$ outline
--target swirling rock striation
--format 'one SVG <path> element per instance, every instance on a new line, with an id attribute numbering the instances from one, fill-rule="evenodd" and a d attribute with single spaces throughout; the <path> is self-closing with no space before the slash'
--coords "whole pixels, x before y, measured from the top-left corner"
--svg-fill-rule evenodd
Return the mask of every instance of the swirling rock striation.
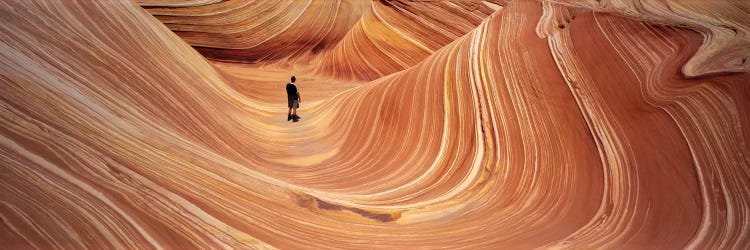
<path id="1" fill-rule="evenodd" d="M 461 248 L 484 249 L 523 248 L 750 248 L 750 114 L 750 73 L 735 60 L 747 55 L 744 28 L 737 28 L 738 35 L 726 41 L 721 27 L 741 27 L 745 21 L 745 2 L 713 4 L 637 1 L 570 2 L 564 1 L 169 1 L 140 0 L 138 4 L 114 1 L 8 1 L 0 3 L 0 220 L 0 244 L 14 248 L 349 248 Z M 303 95 L 302 122 L 287 122 L 282 87 L 290 74 L 297 74 Z"/>

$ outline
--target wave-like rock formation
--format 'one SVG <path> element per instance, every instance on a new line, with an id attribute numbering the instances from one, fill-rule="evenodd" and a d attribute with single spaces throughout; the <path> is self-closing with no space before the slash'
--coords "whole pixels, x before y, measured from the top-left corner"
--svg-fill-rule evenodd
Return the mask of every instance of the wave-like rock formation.
<path id="1" fill-rule="evenodd" d="M 671 248 L 750 249 L 750 75 L 748 71 L 747 2 L 595 1 L 210 1 L 138 0 L 140 5 L 125 1 L 38 1 L 0 1 L 0 244 L 13 248 L 310 248 L 457 248 L 480 249 L 535 248 Z M 300 123 L 287 122 L 283 86 L 290 75 L 297 75 L 303 98 Z"/>
<path id="2" fill-rule="evenodd" d="M 214 4 L 196 3 L 192 5 L 174 6 L 172 2 L 159 3 L 148 1 L 142 3 L 149 11 L 203 54 L 215 60 L 261 63 L 275 62 L 281 60 L 292 60 L 295 67 L 314 68 L 315 74 L 358 81 L 374 79 L 403 70 L 416 64 L 442 47 L 473 29 L 485 18 L 499 8 L 505 1 L 498 0 L 486 1 L 433 1 L 415 2 L 384 0 L 372 2 L 364 0 L 348 1 L 230 1 Z"/>
<path id="3" fill-rule="evenodd" d="M 289 57 L 297 57 L 306 53 L 316 53 L 336 44 L 351 28 L 360 17 L 366 5 L 367 1 L 297 1 L 293 0 L 271 1 L 257 1 L 245 0 L 233 1 L 180 3 L 176 5 L 173 1 L 149 1 L 141 1 L 142 6 L 155 16 L 183 39 L 211 58 L 231 61 L 258 62 Z"/>

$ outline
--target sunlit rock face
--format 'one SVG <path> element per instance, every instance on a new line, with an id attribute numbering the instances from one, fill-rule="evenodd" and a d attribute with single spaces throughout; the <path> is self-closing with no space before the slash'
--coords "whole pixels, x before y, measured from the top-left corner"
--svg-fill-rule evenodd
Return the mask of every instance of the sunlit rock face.
<path id="1" fill-rule="evenodd" d="M 560 248 L 655 248 L 750 249 L 750 74 L 748 70 L 750 18 L 747 1 L 259 1 L 36 1 L 1 1 L 0 7 L 0 245 L 11 248 L 239 248 L 344 249 L 443 248 L 490 249 Z M 290 76 L 296 74 L 302 95 L 301 122 L 287 122 L 284 86 Z"/>

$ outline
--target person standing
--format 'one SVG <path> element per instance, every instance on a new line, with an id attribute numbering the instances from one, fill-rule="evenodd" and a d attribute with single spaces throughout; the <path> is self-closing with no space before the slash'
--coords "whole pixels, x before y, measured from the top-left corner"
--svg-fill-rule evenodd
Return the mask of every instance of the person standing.
<path id="1" fill-rule="evenodd" d="M 301 101 L 301 97 L 298 89 L 296 83 L 296 76 L 291 76 L 291 82 L 286 84 L 286 90 L 288 98 L 288 108 L 289 106 L 288 121 L 293 120 L 294 122 L 298 122 L 300 118 L 296 112 L 299 107 Z"/>

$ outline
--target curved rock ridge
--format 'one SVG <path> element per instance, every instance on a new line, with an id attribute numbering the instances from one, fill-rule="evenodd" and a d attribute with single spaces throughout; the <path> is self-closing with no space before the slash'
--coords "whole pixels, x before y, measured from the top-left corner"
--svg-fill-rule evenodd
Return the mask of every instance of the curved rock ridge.
<path id="1" fill-rule="evenodd" d="M 473 29 L 487 16 L 500 8 L 506 1 L 499 0 L 483 1 L 403 1 L 399 0 L 365 1 L 229 1 L 210 4 L 200 2 L 193 5 L 173 7 L 171 1 L 165 1 L 162 7 L 152 1 L 140 2 L 145 8 L 208 58 L 226 61 L 261 63 L 277 62 L 284 59 L 299 67 L 306 64 L 318 74 L 340 79 L 359 81 L 373 80 L 386 75 L 400 71 L 414 65 L 437 50 Z"/>
<path id="2" fill-rule="evenodd" d="M 351 28 L 359 19 L 363 12 L 370 4 L 369 0 L 315 1 L 282 0 L 266 1 L 242 0 L 207 2 L 200 1 L 176 4 L 172 1 L 157 1 L 147 0 L 138 2 L 168 27 L 207 57 L 226 61 L 259 62 L 299 56 L 309 53 L 317 53 L 335 45 Z"/>
<path id="3" fill-rule="evenodd" d="M 341 79 L 371 80 L 406 69 L 416 64 L 439 49 L 469 32 L 479 25 L 488 15 L 501 8 L 505 1 L 427 1 L 423 2 L 405 1 L 375 1 L 352 29 L 332 51 L 321 54 L 320 62 L 315 62 L 315 73 Z"/>
<path id="4" fill-rule="evenodd" d="M 550 2 L 561 2 L 572 5 L 585 7 L 596 10 L 610 12 L 664 24 L 687 27 L 698 31 L 702 34 L 704 42 L 693 57 L 683 66 L 683 72 L 687 77 L 692 77 L 730 72 L 750 72 L 750 17 L 750 12 L 747 1 L 739 0 L 717 1 L 682 1 L 660 0 L 616 0 L 598 1 L 554 0 Z"/>
<path id="5" fill-rule="evenodd" d="M 446 1 L 142 1 L 138 4 L 122 1 L 0 1 L 0 226 L 0 244 L 12 248 L 192 248 L 291 249 L 452 248 L 484 249 L 567 248 L 655 248 L 750 249 L 750 72 L 716 67 L 718 61 L 697 59 L 706 51 L 710 32 L 688 23 L 658 21 L 646 14 L 635 20 L 611 13 L 646 6 L 615 1 L 602 3 L 617 10 L 599 12 L 596 3 Z M 697 21 L 709 17 L 725 25 L 742 22 L 742 15 L 717 5 L 668 3 L 671 9 L 684 5 L 696 13 L 676 11 Z M 287 122 L 282 87 L 291 74 L 297 75 L 303 98 L 300 123 Z M 742 43 L 728 43 L 707 58 L 733 58 L 744 53 Z M 320 15 L 317 22 L 289 20 L 278 9 L 304 17 L 308 11 L 343 15 Z M 294 44 L 246 43 L 273 34 L 269 41 L 296 39 Z M 233 60 L 237 58 L 255 63 L 216 62 L 205 58 Z M 332 41 L 318 54 L 311 51 L 322 41 Z M 691 67 L 701 74 L 682 74 Z M 337 31 L 319 32 L 335 26 Z"/>

